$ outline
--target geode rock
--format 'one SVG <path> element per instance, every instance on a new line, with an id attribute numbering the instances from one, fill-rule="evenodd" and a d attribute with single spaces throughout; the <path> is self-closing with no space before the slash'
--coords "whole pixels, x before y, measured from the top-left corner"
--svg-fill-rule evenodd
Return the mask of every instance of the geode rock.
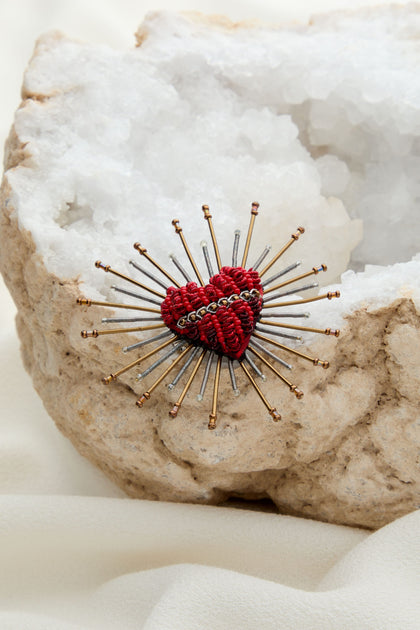
<path id="1" fill-rule="evenodd" d="M 418 43 L 414 36 L 416 6 L 323 16 L 306 27 L 280 28 L 243 26 L 191 16 L 151 14 L 138 33 L 138 48 L 125 52 L 73 42 L 54 32 L 40 39 L 24 79 L 22 102 L 6 147 L 5 174 L 1 191 L 1 270 L 18 307 L 17 323 L 25 365 L 52 418 L 78 449 L 134 497 L 219 504 L 231 496 L 247 499 L 271 498 L 282 512 L 364 527 L 378 527 L 415 508 L 419 503 L 420 259 L 384 266 L 398 260 L 407 261 L 418 249 L 415 226 L 418 221 L 417 183 L 420 86 L 417 68 Z M 139 239 L 161 263 L 178 246 L 169 221 L 180 218 L 195 256 L 200 257 L 199 241 L 207 235 L 200 208 L 203 202 L 210 205 L 221 251 L 228 257 L 235 228 L 247 226 L 250 201 L 261 201 L 250 257 L 257 257 L 267 243 L 278 248 L 301 223 L 306 235 L 284 256 L 285 264 L 301 259 L 302 267 L 327 262 L 329 283 L 344 272 L 353 250 L 353 267 L 372 262 L 363 273 L 345 272 L 340 286 L 341 300 L 311 304 L 310 327 L 343 326 L 339 339 L 305 337 L 305 352 L 330 361 L 329 371 L 295 360 L 292 378 L 306 393 L 299 401 L 279 382 L 268 378 L 263 390 L 282 413 L 282 422 L 273 424 L 248 383 L 241 381 L 241 396 L 234 399 L 227 379 L 222 379 L 220 396 L 223 403 L 216 431 L 207 431 L 207 407 L 196 402 L 197 384 L 174 421 L 167 416 L 174 395 L 163 388 L 141 411 L 133 403 L 142 390 L 130 372 L 106 389 L 100 377 L 128 362 L 120 347 L 137 335 L 81 340 L 80 329 L 96 327 L 105 313 L 101 308 L 79 309 L 74 304 L 81 293 L 98 300 L 113 299 L 108 277 L 93 268 L 98 257 L 128 274 L 131 243 Z"/>

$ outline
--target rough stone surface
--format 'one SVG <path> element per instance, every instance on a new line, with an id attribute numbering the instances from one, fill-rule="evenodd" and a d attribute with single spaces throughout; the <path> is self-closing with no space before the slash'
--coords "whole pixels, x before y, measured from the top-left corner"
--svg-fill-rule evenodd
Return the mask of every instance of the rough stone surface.
<path id="1" fill-rule="evenodd" d="M 207 429 L 208 404 L 200 406 L 195 399 L 199 384 L 195 384 L 175 421 L 167 418 L 173 396 L 163 387 L 142 411 L 134 406 L 134 392 L 141 394 L 145 387 L 134 385 L 130 372 L 106 389 L 100 382 L 101 375 L 127 363 L 127 357 L 120 355 L 121 341 L 111 337 L 82 341 L 79 330 L 96 326 L 105 312 L 100 308 L 75 309 L 75 301 L 80 293 L 80 278 L 57 276 L 47 268 L 30 232 L 19 221 L 19 203 L 10 185 L 8 173 L 31 167 L 31 156 L 13 129 L 6 150 L 6 175 L 1 188 L 0 267 L 18 308 L 17 324 L 25 366 L 50 415 L 76 448 L 104 471 L 132 497 L 218 504 L 232 497 L 255 500 L 269 498 L 285 513 L 369 528 L 377 528 L 419 506 L 420 317 L 418 291 L 404 286 L 393 300 L 354 300 L 338 339 L 319 337 L 306 347 L 307 353 L 330 360 L 330 370 L 315 368 L 306 362 L 294 362 L 293 379 L 306 393 L 299 401 L 270 377 L 264 385 L 264 391 L 282 413 L 282 422 L 274 423 L 266 415 L 250 385 L 241 380 L 241 397 L 233 398 L 228 379 L 222 379 L 220 396 L 224 409 L 215 432 Z"/>

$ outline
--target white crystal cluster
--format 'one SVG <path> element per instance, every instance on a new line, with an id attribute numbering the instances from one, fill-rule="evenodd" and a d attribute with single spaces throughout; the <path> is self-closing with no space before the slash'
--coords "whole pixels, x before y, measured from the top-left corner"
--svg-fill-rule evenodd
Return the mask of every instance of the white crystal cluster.
<path id="1" fill-rule="evenodd" d="M 420 312 L 420 255 L 418 254 L 409 262 L 385 266 L 375 265 L 366 265 L 364 272 L 357 272 L 349 270 L 342 274 L 340 289 L 341 295 L 339 300 L 325 301 L 316 302 L 310 305 L 311 325 L 323 327 L 326 321 L 334 321 L 334 326 L 341 327 L 345 324 L 342 317 L 359 309 L 371 312 L 384 307 L 399 299 L 405 298 L 413 301 L 416 307 Z M 322 288 L 322 293 L 336 289 L 337 285 Z M 310 342 L 310 335 L 306 334 L 304 339 Z"/>
<path id="2" fill-rule="evenodd" d="M 8 174 L 18 200 L 21 225 L 30 231 L 49 269 L 61 276 L 81 275 L 88 284 L 100 288 L 103 282 L 91 265 L 96 257 L 123 268 L 133 240 L 140 240 L 166 264 L 169 250 L 179 251 L 169 219 L 179 217 L 196 256 L 200 256 L 198 244 L 205 232 L 199 207 L 207 202 L 214 212 L 214 221 L 228 264 L 234 228 L 247 226 L 249 203 L 256 198 L 262 205 L 251 256 L 256 258 L 267 243 L 277 246 L 301 223 L 308 229 L 298 255 L 307 265 L 329 262 L 330 271 L 324 280 L 332 280 L 345 270 L 350 252 L 361 238 L 361 224 L 347 216 L 363 219 L 365 238 L 355 252 L 355 262 L 386 263 L 407 259 L 418 250 L 418 171 L 420 80 L 415 60 L 419 45 L 410 35 L 416 24 L 385 10 L 370 21 L 360 14 L 320 20 L 307 29 L 245 28 L 234 30 L 206 26 L 187 17 L 163 13 L 150 15 L 140 33 L 141 47 L 125 52 L 69 41 L 54 33 L 42 38 L 25 78 L 24 94 L 32 98 L 17 113 L 15 129 L 29 156 L 27 169 Z"/>
<path id="3" fill-rule="evenodd" d="M 24 81 L 25 105 L 17 112 L 15 130 L 28 155 L 27 168 L 7 173 L 21 211 L 19 221 L 31 234 L 49 269 L 63 278 L 79 275 L 91 286 L 101 289 L 105 278 L 92 267 L 97 258 L 128 272 L 125 261 L 134 255 L 130 245 L 139 240 L 165 265 L 170 265 L 167 255 L 171 250 L 183 255 L 170 219 L 179 218 L 194 254 L 201 259 L 199 243 L 208 233 L 200 211 L 203 203 L 210 204 L 224 260 L 229 264 L 234 228 L 248 226 L 250 203 L 256 199 L 262 204 L 249 261 L 253 262 L 268 243 L 278 248 L 302 223 L 308 231 L 297 255 L 309 267 L 328 261 L 330 280 L 345 269 L 352 249 L 361 238 L 361 222 L 350 221 L 341 200 L 324 196 L 317 164 L 304 145 L 292 117 L 271 104 L 273 81 L 277 82 L 279 100 L 282 78 L 276 75 L 282 63 L 281 35 L 275 30 L 263 30 L 250 46 L 251 29 L 235 34 L 215 29 L 203 30 L 187 18 L 163 13 L 148 20 L 148 36 L 141 46 L 126 53 L 73 42 L 53 33 L 41 39 Z M 265 59 L 275 42 L 276 66 L 268 74 Z M 256 79 L 255 89 L 250 90 L 250 76 Z"/>

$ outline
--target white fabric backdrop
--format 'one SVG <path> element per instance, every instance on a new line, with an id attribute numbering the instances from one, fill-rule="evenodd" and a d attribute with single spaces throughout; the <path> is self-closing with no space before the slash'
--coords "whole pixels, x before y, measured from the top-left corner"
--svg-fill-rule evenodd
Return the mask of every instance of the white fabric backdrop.
<path id="1" fill-rule="evenodd" d="M 133 501 L 125 498 L 121 491 L 75 451 L 46 414 L 21 364 L 13 320 L 14 307 L 4 286 L 0 283 L 0 342 L 2 366 L 0 385 L 0 629 L 32 630 L 107 629 L 190 630 L 200 629 L 369 630 L 417 630 L 420 626 L 419 513 L 408 515 L 373 534 L 296 518 L 224 508 Z M 133 45 L 132 33 L 146 11 L 158 8 L 150 4 L 125 0 L 66 1 L 60 0 L 0 0 L 0 61 L 2 92 L 0 103 L 0 137 L 5 138 L 18 102 L 21 76 L 38 34 L 55 27 L 75 37 L 124 47 Z M 376 4 L 376 1 L 296 0 L 291 6 L 271 0 L 241 3 L 204 0 L 194 2 L 163 0 L 160 7 L 225 13 L 234 19 L 257 17 L 264 20 L 305 19 L 313 12 L 336 7 Z"/>

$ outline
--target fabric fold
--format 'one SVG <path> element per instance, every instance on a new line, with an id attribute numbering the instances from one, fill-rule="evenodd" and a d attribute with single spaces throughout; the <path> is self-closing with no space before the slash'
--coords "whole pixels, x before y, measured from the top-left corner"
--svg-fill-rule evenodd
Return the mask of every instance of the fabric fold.
<path id="1" fill-rule="evenodd" d="M 406 516 L 374 533 L 291 517 L 232 509 L 97 497 L 8 495 L 0 497 L 0 556 L 1 628 L 64 628 L 173 630 L 194 628 L 239 629 L 370 629 L 417 628 L 419 618 L 418 589 L 420 573 L 419 557 L 414 553 L 420 516 L 418 512 Z"/>

